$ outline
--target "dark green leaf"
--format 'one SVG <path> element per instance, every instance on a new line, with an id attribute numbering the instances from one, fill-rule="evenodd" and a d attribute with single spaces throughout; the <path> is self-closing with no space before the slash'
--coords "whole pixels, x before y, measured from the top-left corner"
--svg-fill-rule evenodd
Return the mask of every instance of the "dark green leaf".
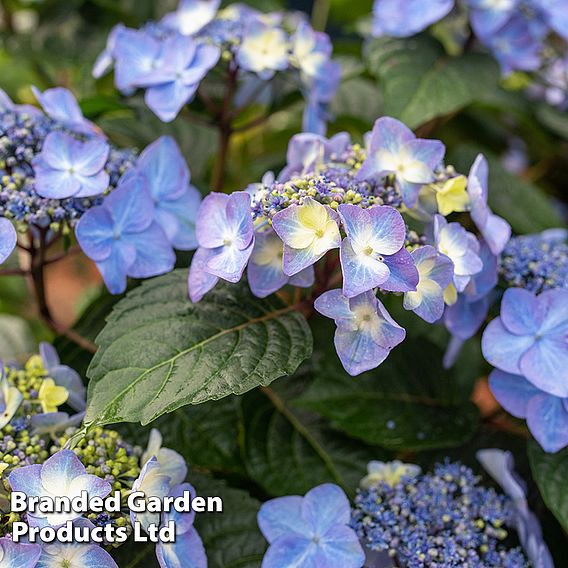
<path id="1" fill-rule="evenodd" d="M 293 373 L 301 362 L 310 355 L 312 347 L 311 333 L 304 316 L 274 299 L 258 300 L 251 295 L 246 285 L 220 285 L 195 305 L 187 298 L 187 270 L 177 270 L 164 276 L 147 281 L 131 292 L 113 308 L 106 327 L 97 338 L 98 350 L 87 373 L 90 378 L 86 424 L 91 425 L 125 421 L 147 423 L 182 406 L 219 399 L 231 394 L 241 394 L 259 385 L 267 385 L 280 376 Z"/>
<path id="2" fill-rule="evenodd" d="M 384 452 L 369 447 L 332 430 L 311 413 L 288 407 L 279 388 L 277 393 L 271 389 L 263 393 L 256 391 L 247 395 L 242 401 L 242 409 L 245 433 L 244 454 L 249 475 L 271 495 L 303 494 L 316 485 L 326 482 L 338 483 L 347 492 L 351 494 L 365 473 L 369 460 L 385 458 Z"/>
<path id="3" fill-rule="evenodd" d="M 415 128 L 435 118 L 453 113 L 474 102 L 482 100 L 498 86 L 499 70 L 495 61 L 487 55 L 476 53 L 468 53 L 459 57 L 448 56 L 439 43 L 429 37 L 421 36 L 407 40 L 393 39 L 379 39 L 372 42 L 367 49 L 367 56 L 370 69 L 377 77 L 384 96 L 385 114 L 398 118 L 410 127 Z"/>
<path id="4" fill-rule="evenodd" d="M 459 146 L 449 154 L 448 161 L 456 166 L 459 171 L 467 173 L 477 154 L 481 152 L 487 157 L 489 164 L 489 192 L 488 197 L 490 205 L 496 213 L 507 219 L 515 232 L 520 234 L 538 232 L 548 228 L 564 225 L 559 209 L 555 207 L 545 193 L 538 187 L 521 179 L 505 170 L 498 158 L 493 155 L 485 149 L 472 144 L 464 144 Z"/>
<path id="5" fill-rule="evenodd" d="M 568 471 L 568 448 L 554 454 L 550 454 L 543 451 L 535 441 L 531 441 L 528 446 L 529 459 L 533 476 L 539 488 L 541 494 L 546 504 L 566 531 L 568 531 L 568 493 L 567 489 Z"/>
<path id="6" fill-rule="evenodd" d="M 262 560 L 267 544 L 260 531 L 257 524 L 257 514 L 261 503 L 242 490 L 230 488 L 223 482 L 201 475 L 191 473 L 190 477 L 198 495 L 206 498 L 210 496 L 220 496 L 223 500 L 223 513 L 197 513 L 195 525 L 203 541 L 208 558 L 208 568 L 258 568 Z"/>
<path id="7" fill-rule="evenodd" d="M 305 393 L 294 401 L 296 405 L 312 410 L 331 420 L 331 425 L 368 443 L 380 445 L 390 449 L 403 450 L 429 449 L 455 446 L 465 442 L 473 435 L 478 423 L 478 411 L 472 403 L 461 400 L 458 386 L 451 375 L 441 367 L 442 352 L 425 338 L 415 342 L 407 339 L 403 344 L 395 349 L 378 369 L 355 378 L 346 374 L 334 360 L 323 358 L 315 371 L 316 379 Z"/>

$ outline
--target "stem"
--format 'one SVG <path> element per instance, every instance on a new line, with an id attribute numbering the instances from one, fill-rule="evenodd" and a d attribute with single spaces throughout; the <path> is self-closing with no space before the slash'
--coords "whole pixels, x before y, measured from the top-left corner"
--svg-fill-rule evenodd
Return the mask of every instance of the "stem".
<path id="1" fill-rule="evenodd" d="M 221 110 L 218 117 L 217 125 L 219 133 L 219 144 L 217 156 L 212 177 L 212 185 L 213 191 L 222 191 L 225 177 L 228 153 L 231 136 L 233 132 L 231 108 L 237 84 L 238 67 L 230 67 L 228 73 L 226 88 Z"/>
<path id="2" fill-rule="evenodd" d="M 314 0 L 312 12 L 312 27 L 317 31 L 325 31 L 329 14 L 330 8 L 330 0 Z"/>
<path id="3" fill-rule="evenodd" d="M 83 348 L 91 353 L 95 353 L 97 349 L 96 345 L 73 330 L 66 327 L 60 324 L 53 318 L 47 302 L 45 279 L 46 254 L 47 246 L 46 238 L 47 234 L 47 229 L 39 229 L 39 246 L 35 248 L 33 237 L 31 237 L 31 246 L 30 250 L 31 262 L 30 274 L 34 292 L 41 318 L 53 331 L 60 335 L 63 335 Z"/>

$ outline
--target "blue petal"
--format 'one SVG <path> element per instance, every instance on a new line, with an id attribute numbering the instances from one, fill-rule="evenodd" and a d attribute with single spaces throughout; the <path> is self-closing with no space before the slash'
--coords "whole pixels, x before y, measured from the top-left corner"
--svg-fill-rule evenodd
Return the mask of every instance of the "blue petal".
<path id="1" fill-rule="evenodd" d="M 339 289 L 335 289 L 324 292 L 314 301 L 314 307 L 318 312 L 327 317 L 337 320 L 345 319 L 349 320 L 354 317 L 350 309 L 348 300 Z"/>
<path id="2" fill-rule="evenodd" d="M 40 496 L 43 492 L 41 481 L 41 475 L 42 465 L 32 465 L 16 469 L 11 472 L 8 479 L 10 486 L 13 491 L 22 492 L 29 496 Z"/>
<path id="3" fill-rule="evenodd" d="M 140 176 L 129 176 L 121 181 L 115 190 L 108 195 L 103 202 L 103 206 L 110 212 L 115 224 L 114 228 L 118 234 L 125 233 L 137 233 L 143 231 L 151 225 L 154 215 L 154 209 L 153 202 L 144 178 Z"/>
<path id="4" fill-rule="evenodd" d="M 252 292 L 257 297 L 264 298 L 277 291 L 283 287 L 288 282 L 289 277 L 285 275 L 280 267 L 273 265 L 260 265 L 250 262 L 247 271 L 248 282 Z"/>
<path id="5" fill-rule="evenodd" d="M 522 374 L 537 387 L 551 394 L 562 397 L 568 397 L 568 351 L 566 337 L 555 337 L 545 336 L 536 340 L 521 357 L 519 367 Z"/>
<path id="6" fill-rule="evenodd" d="M 199 84 L 185 85 L 179 80 L 148 88 L 145 95 L 145 101 L 149 108 L 164 122 L 170 122 L 174 120 L 185 104 L 191 101 L 197 90 Z"/>
<path id="7" fill-rule="evenodd" d="M 385 149 L 394 154 L 398 154 L 407 143 L 416 138 L 413 132 L 402 122 L 390 117 L 382 117 L 375 121 L 371 134 L 369 149 L 369 154 L 373 154 L 380 150 Z"/>
<path id="8" fill-rule="evenodd" d="M 380 285 L 381 289 L 389 291 L 406 292 L 416 290 L 419 280 L 419 274 L 412 256 L 407 250 L 403 248 L 398 252 L 392 255 L 384 256 L 384 263 L 389 269 L 390 273 L 388 279 Z"/>
<path id="9" fill-rule="evenodd" d="M 314 268 L 315 267 L 311 266 L 290 277 L 289 284 L 294 286 L 306 288 L 310 287 L 314 284 L 315 278 L 315 273 Z"/>
<path id="10" fill-rule="evenodd" d="M 484 297 L 474 302 L 470 302 L 464 294 L 459 294 L 456 302 L 452 305 L 447 307 L 444 316 L 444 322 L 448 330 L 455 336 L 463 340 L 466 340 L 474 336 L 483 324 L 487 316 L 490 305 L 489 297 Z"/>
<path id="11" fill-rule="evenodd" d="M 234 283 L 238 282 L 241 278 L 248 261 L 252 253 L 254 245 L 254 239 L 247 248 L 243 250 L 239 250 L 236 246 L 228 246 L 220 247 L 218 254 L 210 258 L 207 262 L 207 271 L 215 276 Z"/>
<path id="12" fill-rule="evenodd" d="M 494 370 L 490 375 L 489 380 L 489 385 L 494 395 L 503 408 L 512 415 L 518 418 L 526 418 L 528 404 L 534 396 L 541 394 L 541 391 L 523 377 L 519 375 L 515 375 L 498 370 Z"/>
<path id="13" fill-rule="evenodd" d="M 109 211 L 104 206 L 95 206 L 85 212 L 79 221 L 76 227 L 76 237 L 84 253 L 90 258 L 95 261 L 102 261 L 108 259 L 113 251 L 114 241 L 114 222 Z"/>
<path id="14" fill-rule="evenodd" d="M 346 525 L 342 526 L 338 520 L 326 533 L 320 541 L 315 557 L 315 562 L 316 566 L 325 566 L 325 568 L 361 568 L 365 562 L 365 554 L 357 535 L 353 529 Z"/>
<path id="15" fill-rule="evenodd" d="M 312 489 L 306 493 L 302 503 L 302 517 L 312 534 L 322 536 L 335 525 L 346 525 L 350 522 L 351 511 L 349 502 L 344 492 L 339 486 L 330 483 L 326 483 Z"/>
<path id="16" fill-rule="evenodd" d="M 192 527 L 189 531 L 177 535 L 175 543 L 158 543 L 156 547 L 156 555 L 161 568 L 201 568 L 207 568 L 207 556 L 201 539 L 195 528 Z"/>
<path id="17" fill-rule="evenodd" d="M 371 334 L 363 333 L 359 331 L 342 331 L 339 327 L 335 334 L 334 343 L 339 357 L 345 369 L 350 375 L 355 376 L 365 371 L 376 368 L 385 360 L 391 351 L 377 344 Z"/>
<path id="18" fill-rule="evenodd" d="M 120 294 L 126 290 L 127 278 L 127 272 L 134 262 L 136 258 L 136 250 L 135 246 L 123 241 L 120 246 L 114 246 L 112 252 L 109 257 L 100 261 L 96 261 L 97 267 L 108 289 L 111 294 Z"/>
<path id="19" fill-rule="evenodd" d="M 568 413 L 565 408 L 561 399 L 557 397 L 544 394 L 540 394 L 531 399 L 528 405 L 527 412 L 527 424 L 532 434 L 546 452 L 553 453 L 562 449 L 568 445 Z"/>
<path id="20" fill-rule="evenodd" d="M 162 136 L 143 150 L 136 162 L 136 169 L 146 177 L 150 192 L 155 201 L 172 201 L 181 197 L 187 190 L 190 179 L 189 169 L 174 139 L 169 136 Z"/>
<path id="21" fill-rule="evenodd" d="M 196 222 L 196 234 L 200 246 L 210 248 L 214 248 L 224 246 L 225 234 L 227 227 L 227 215 L 226 211 L 229 198 L 227 194 L 212 192 L 207 195 L 200 204 Z"/>
<path id="22" fill-rule="evenodd" d="M 539 328 L 541 322 L 544 318 L 544 311 L 540 307 L 536 296 L 527 290 L 519 288 L 510 288 L 505 291 L 501 304 L 501 319 L 504 326 L 512 333 L 516 335 L 524 335 L 535 334 Z"/>
<path id="23" fill-rule="evenodd" d="M 0 218 L 0 264 L 6 261 L 14 249 L 17 242 L 17 233 L 11 222 L 5 218 Z"/>
<path id="24" fill-rule="evenodd" d="M 0 546 L 3 552 L 1 562 L 8 568 L 33 568 L 36 564 L 41 554 L 41 546 L 36 544 L 22 544 L 13 542 L 10 538 L 5 537 L 0 539 Z"/>
<path id="25" fill-rule="evenodd" d="M 295 535 L 280 538 L 270 545 L 263 559 L 261 568 L 320 568 L 315 563 L 314 556 L 318 546 L 310 539 Z"/>
<path id="26" fill-rule="evenodd" d="M 136 248 L 136 254 L 134 262 L 127 268 L 127 275 L 134 278 L 146 278 L 169 272 L 174 268 L 176 258 L 173 250 L 166 236 L 160 226 L 155 222 L 142 232 L 128 235 L 125 240 Z"/>
<path id="27" fill-rule="evenodd" d="M 218 253 L 218 249 L 198 248 L 193 257 L 190 268 L 188 280 L 188 288 L 191 301 L 195 303 L 201 300 L 205 294 L 211 290 L 220 279 L 207 271 L 207 261 Z"/>
<path id="28" fill-rule="evenodd" d="M 385 283 L 389 279 L 390 271 L 385 263 L 366 255 L 357 255 L 349 242 L 349 238 L 345 238 L 342 242 L 340 249 L 340 257 L 343 276 L 343 293 L 346 297 L 350 298 L 363 293 Z"/>
<path id="29" fill-rule="evenodd" d="M 501 318 L 497 318 L 489 323 L 482 336 L 482 351 L 486 360 L 493 365 L 501 370 L 515 374 L 522 374 L 519 365 L 521 357 L 531 346 L 534 342 L 534 338 L 529 336 L 519 336 L 511 334 L 503 325 Z"/>
<path id="30" fill-rule="evenodd" d="M 302 516 L 302 504 L 304 499 L 299 496 L 286 496 L 266 501 L 261 507 L 258 513 L 257 518 L 259 527 L 262 533 L 268 542 L 272 543 L 281 538 L 290 535 L 307 536 L 311 529 Z"/>

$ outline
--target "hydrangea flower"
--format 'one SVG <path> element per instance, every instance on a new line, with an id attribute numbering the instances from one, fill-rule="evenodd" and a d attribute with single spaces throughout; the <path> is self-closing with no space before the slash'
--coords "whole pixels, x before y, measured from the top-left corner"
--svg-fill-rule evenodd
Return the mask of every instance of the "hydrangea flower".
<path id="1" fill-rule="evenodd" d="M 472 26 L 476 34 L 480 37 L 488 37 L 492 35 L 505 25 L 518 8 L 519 0 L 503 0 L 499 2 L 493 2 L 486 0 L 466 0 L 471 11 L 470 15 Z"/>
<path id="2" fill-rule="evenodd" d="M 162 229 L 173 247 L 179 250 L 192 250 L 197 248 L 197 240 L 195 234 L 195 222 L 201 198 L 199 191 L 190 184 L 190 171 L 174 139 L 168 136 L 162 136 L 142 151 L 133 168 L 127 172 L 126 176 L 133 175 L 141 175 L 145 178 L 154 203 L 154 215 L 155 219 Z"/>
<path id="3" fill-rule="evenodd" d="M 70 417 L 66 412 L 50 412 L 48 413 L 36 414 L 31 417 L 30 423 L 32 434 L 40 436 L 47 434 L 54 438 L 59 433 L 63 432 L 69 428 L 78 427 L 82 422 L 85 415 L 85 412 L 78 413 Z"/>
<path id="4" fill-rule="evenodd" d="M 369 143 L 368 155 L 357 175 L 358 179 L 366 179 L 387 174 L 393 174 L 400 188 L 405 204 L 410 208 L 416 203 L 421 186 L 433 182 L 435 178 L 434 170 L 441 162 L 445 153 L 445 147 L 440 141 L 432 140 L 418 139 L 411 130 L 398 120 L 388 117 L 384 117 L 377 120 L 374 125 Z"/>
<path id="5" fill-rule="evenodd" d="M 104 139 L 97 137 L 84 141 L 78 140 L 71 135 L 61 132 L 51 132 L 45 139 L 41 152 L 34 158 L 32 163 L 35 173 L 35 185 L 37 193 L 44 197 L 61 199 L 71 197 L 88 197 L 103 193 L 109 185 L 110 177 L 104 168 L 108 158 L 110 149 Z"/>
<path id="6" fill-rule="evenodd" d="M 317 32 L 305 21 L 301 21 L 291 39 L 292 62 L 299 68 L 302 75 L 303 82 L 310 85 L 315 81 L 321 78 L 332 53 L 332 46 L 331 41 L 328 35 L 322 32 Z"/>
<path id="7" fill-rule="evenodd" d="M 162 499 L 168 496 L 171 486 L 171 478 L 166 472 L 164 467 L 157 461 L 156 457 L 152 457 L 142 468 L 139 476 L 134 483 L 132 487 L 132 492 L 140 492 L 144 494 L 145 498 L 156 497 Z M 160 517 L 159 513 L 147 511 L 136 513 L 132 511 L 130 513 L 131 523 L 139 522 L 142 527 L 146 530 L 153 524 L 157 526 L 160 522 Z"/>
<path id="8" fill-rule="evenodd" d="M 237 64 L 245 70 L 256 73 L 263 81 L 271 78 L 275 72 L 285 70 L 289 63 L 289 40 L 287 34 L 279 27 L 274 26 L 258 18 L 254 18 L 250 21 L 245 30 L 243 41 L 239 47 L 236 57 Z"/>
<path id="9" fill-rule="evenodd" d="M 471 216 L 484 239 L 487 243 L 491 251 L 494 255 L 499 255 L 504 249 L 511 236 L 511 227 L 508 222 L 493 213 L 487 204 L 488 184 L 488 164 L 486 158 L 480 153 L 476 158 L 470 170 L 467 185 L 471 206 Z"/>
<path id="10" fill-rule="evenodd" d="M 513 548 L 505 541 L 510 529 L 516 529 L 516 508 L 509 498 L 491 489 L 479 485 L 480 479 L 472 470 L 460 464 L 447 462 L 436 465 L 432 473 L 423 473 L 410 477 L 403 477 L 401 481 L 393 485 L 381 482 L 359 490 L 356 497 L 351 523 L 367 550 L 378 555 L 379 565 L 391 568 L 392 564 L 382 564 L 385 559 L 384 554 L 396 559 L 396 565 L 402 568 L 417 568 L 425 566 L 463 566 L 466 558 L 468 568 L 527 568 L 528 564 L 520 548 Z"/>
<path id="11" fill-rule="evenodd" d="M 398 460 L 395 460 L 390 462 L 374 461 L 369 462 L 367 466 L 367 475 L 360 481 L 360 487 L 366 489 L 379 484 L 384 483 L 393 487 L 399 483 L 404 479 L 409 479 L 421 474 L 421 468 L 417 465 L 404 463 Z"/>
<path id="12" fill-rule="evenodd" d="M 48 89 L 42 93 L 36 87 L 32 86 L 33 93 L 45 112 L 50 118 L 75 132 L 88 135 L 96 134 L 101 136 L 101 132 L 98 127 L 84 117 L 77 101 L 73 94 L 67 89 L 59 87 Z"/>
<path id="13" fill-rule="evenodd" d="M 5 368 L 2 360 L 0 360 L 0 430 L 4 428 L 12 419 L 23 401 L 23 396 L 18 388 L 8 383 Z"/>
<path id="14" fill-rule="evenodd" d="M 415 289 L 418 282 L 418 274 L 410 253 L 404 247 L 406 236 L 406 226 L 402 217 L 397 210 L 389 206 L 376 206 L 365 210 L 354 205 L 348 204 L 338 208 L 347 236 L 341 243 L 340 254 L 343 277 L 343 293 L 346 297 L 351 298 L 379 286 L 387 290 L 408 292 Z"/>
<path id="15" fill-rule="evenodd" d="M 504 293 L 501 305 L 501 314 L 488 325 L 482 337 L 482 349 L 484 356 L 492 365 L 506 372 L 523 376 L 539 389 L 559 397 L 568 397 L 568 289 L 549 290 L 536 295 L 526 290 L 511 287 Z"/>
<path id="16" fill-rule="evenodd" d="M 11 538 L 5 537 L 0 539 L 0 564 L 10 568 L 31 568 L 35 567 L 42 551 L 41 545 L 35 544 L 14 543 Z"/>
<path id="17" fill-rule="evenodd" d="M 444 291 L 452 281 L 454 272 L 452 261 L 446 256 L 439 253 L 433 246 L 428 245 L 415 249 L 412 253 L 412 258 L 419 275 L 419 280 L 414 291 L 407 291 L 404 295 L 403 308 L 411 310 L 427 322 L 433 323 L 441 318 L 444 312 Z"/>
<path id="18" fill-rule="evenodd" d="M 345 369 L 349 374 L 354 376 L 378 366 L 386 359 L 392 349 L 404 340 L 406 333 L 391 317 L 381 302 L 377 299 L 372 291 L 367 292 L 353 298 L 348 299 L 338 289 L 325 292 L 315 300 L 314 307 L 319 313 L 334 320 L 337 326 L 334 341 L 337 353 Z"/>
<path id="19" fill-rule="evenodd" d="M 189 275 L 189 293 L 192 301 L 197 302 L 210 290 L 215 286 L 219 278 L 235 283 L 239 281 L 253 250 L 254 242 L 254 232 L 250 204 L 250 196 L 245 192 L 235 192 L 230 195 L 212 192 L 204 199 L 199 210 L 196 225 L 196 232 L 199 248 L 193 257 Z"/>
<path id="20" fill-rule="evenodd" d="M 287 162 L 286 166 L 279 174 L 278 179 L 281 183 L 289 180 L 293 177 L 300 176 L 310 172 L 315 172 L 334 156 L 338 156 L 345 152 L 351 142 L 349 134 L 345 132 L 339 133 L 328 139 L 322 136 L 308 132 L 293 135 L 290 140 L 287 151 Z"/>
<path id="21" fill-rule="evenodd" d="M 178 452 L 162 446 L 163 439 L 161 434 L 158 429 L 153 428 L 150 433 L 147 449 L 142 456 L 141 465 L 143 466 L 147 463 L 154 457 L 159 463 L 161 467 L 161 473 L 170 477 L 170 486 L 175 486 L 183 483 L 187 475 L 188 469 L 184 458 Z"/>
<path id="22" fill-rule="evenodd" d="M 0 264 L 6 261 L 13 251 L 16 246 L 17 240 L 17 234 L 15 228 L 9 220 L 5 218 L 0 218 Z"/>
<path id="23" fill-rule="evenodd" d="M 507 286 L 524 288 L 536 293 L 549 289 L 560 288 L 568 288 L 568 232 L 564 229 L 550 229 L 538 234 L 517 236 L 512 238 L 508 243 L 501 256 L 500 263 L 500 274 Z"/>
<path id="24" fill-rule="evenodd" d="M 446 219 L 439 214 L 434 217 L 433 227 L 434 241 L 436 249 L 441 253 L 450 258 L 454 265 L 454 275 L 453 282 L 458 292 L 462 292 L 470 281 L 472 276 L 480 272 L 483 268 L 483 264 L 479 256 L 480 246 L 478 241 L 474 235 L 466 230 L 463 226 L 456 222 L 448 223 Z"/>
<path id="25" fill-rule="evenodd" d="M 44 366 L 48 374 L 54 381 L 58 385 L 65 388 L 67 392 L 67 402 L 75 411 L 83 411 L 86 407 L 86 389 L 80 376 L 75 370 L 66 365 L 62 365 L 59 357 L 54 347 L 50 344 L 42 341 L 39 346 L 40 355 Z"/>
<path id="26" fill-rule="evenodd" d="M 258 523 L 261 531 L 270 544 L 262 563 L 262 568 L 281 568 L 285 566 L 324 566 L 328 568 L 362 568 L 365 558 L 364 553 L 354 532 L 348 525 L 350 517 L 350 509 L 349 502 L 343 491 L 337 486 L 332 484 L 324 484 L 310 490 L 305 496 L 289 496 L 277 498 L 266 502 L 262 505 L 258 514 Z"/>
<path id="27" fill-rule="evenodd" d="M 162 21 L 166 26 L 179 32 L 184 35 L 192 35 L 198 32 L 210 22 L 214 19 L 222 0 L 181 0 L 175 11 L 165 15 Z"/>
<path id="28" fill-rule="evenodd" d="M 284 244 L 283 263 L 283 270 L 286 275 L 293 276 L 319 260 L 327 251 L 340 246 L 341 239 L 336 214 L 328 207 L 317 202 L 310 198 L 306 198 L 301 205 L 292 206 L 278 212 L 272 219 L 273 228 Z"/>
<path id="29" fill-rule="evenodd" d="M 89 209 L 81 218 L 76 229 L 76 236 L 83 251 L 95 262 L 110 292 L 114 294 L 122 293 L 126 288 L 127 275 L 134 278 L 145 278 L 172 271 L 175 261 L 175 256 L 166 236 L 159 225 L 154 219 L 154 206 L 144 178 L 137 176 L 126 180 L 103 201 L 102 205 Z"/>
<path id="30" fill-rule="evenodd" d="M 375 37 L 386 35 L 396 37 L 407 37 L 418 33 L 447 15 L 453 8 L 455 0 L 430 0 L 426 2 L 418 0 L 375 0 L 373 7 L 373 25 L 372 32 Z"/>
<path id="31" fill-rule="evenodd" d="M 181 513 L 174 510 L 163 514 L 162 522 L 164 526 L 173 521 L 176 528 L 176 539 L 174 543 L 167 543 L 159 542 L 156 547 L 156 555 L 161 568 L 178 568 L 182 566 L 187 566 L 193 568 L 207 568 L 207 556 L 202 541 L 193 524 L 196 512 Z M 181 497 L 188 490 L 192 501 L 196 495 L 193 486 L 188 483 L 184 483 L 175 487 L 168 496 Z"/>
<path id="32" fill-rule="evenodd" d="M 306 103 L 302 119 L 302 127 L 305 132 L 312 132 L 321 135 L 325 134 L 327 126 L 327 122 L 332 118 L 329 110 L 329 106 L 333 100 L 338 89 L 341 78 L 341 66 L 336 62 L 329 60 L 321 67 L 320 75 L 307 86 L 308 91 Z"/>
<path id="33" fill-rule="evenodd" d="M 109 553 L 100 546 L 95 544 L 67 543 L 55 542 L 43 545 L 40 558 L 34 568 L 60 568 L 63 566 L 69 567 L 118 568 L 118 566 Z"/>
<path id="34" fill-rule="evenodd" d="M 200 82 L 210 69 L 215 66 L 220 56 L 220 50 L 215 46 L 196 43 L 191 37 L 177 35 L 166 39 L 161 47 L 158 63 L 151 71 L 137 79 L 135 86 L 146 87 L 145 101 L 149 108 L 164 122 L 170 122 L 175 118 L 185 104 L 191 101 L 196 92 Z"/>
<path id="35" fill-rule="evenodd" d="M 515 417 L 525 419 L 532 434 L 546 452 L 554 453 L 568 446 L 568 397 L 560 397 L 543 391 L 521 376 L 494 369 L 490 376 L 489 382 L 492 392 L 503 408 Z"/>
<path id="36" fill-rule="evenodd" d="M 248 266 L 247 272 L 248 282 L 252 292 L 255 296 L 263 298 L 277 291 L 287 284 L 306 288 L 313 285 L 315 276 L 313 266 L 308 267 L 291 277 L 285 274 L 282 267 L 283 261 L 283 243 L 273 230 L 256 232 L 254 248 Z"/>
<path id="37" fill-rule="evenodd" d="M 96 496 L 104 498 L 111 492 L 112 486 L 107 482 L 94 475 L 88 474 L 84 466 L 74 452 L 67 450 L 61 450 L 41 464 L 26 466 L 12 471 L 9 476 L 9 482 L 13 491 L 23 492 L 29 497 L 41 497 L 53 499 L 58 496 L 72 498 L 80 496 L 83 491 L 87 492 L 91 498 Z M 79 518 L 81 514 L 72 511 L 65 513 L 43 513 L 39 511 L 27 514 L 27 521 L 32 526 L 48 526 L 57 527 Z"/>

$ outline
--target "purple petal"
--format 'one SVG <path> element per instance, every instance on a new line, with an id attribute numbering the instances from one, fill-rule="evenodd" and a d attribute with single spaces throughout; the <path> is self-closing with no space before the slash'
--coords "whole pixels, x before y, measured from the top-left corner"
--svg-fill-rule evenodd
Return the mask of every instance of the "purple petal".
<path id="1" fill-rule="evenodd" d="M 350 309 L 348 300 L 339 289 L 335 289 L 324 292 L 314 301 L 314 308 L 320 313 L 325 316 L 336 320 L 353 318 L 353 315 Z"/>
<path id="2" fill-rule="evenodd" d="M 389 269 L 390 273 L 389 277 L 385 282 L 380 285 L 381 289 L 398 292 L 406 292 L 416 290 L 419 280 L 419 275 L 412 256 L 407 250 L 403 248 L 396 254 L 384 257 L 384 262 Z"/>
<path id="3" fill-rule="evenodd" d="M 415 160 L 426 165 L 432 172 L 425 178 L 420 177 L 415 179 L 414 177 L 404 177 L 409 181 L 415 183 L 427 183 L 434 180 L 433 170 L 443 161 L 445 153 L 445 147 L 443 143 L 437 140 L 416 139 L 409 141 L 406 145 L 406 149 L 412 157 Z"/>
<path id="4" fill-rule="evenodd" d="M 314 283 L 315 279 L 315 272 L 313 266 L 311 266 L 290 277 L 289 284 L 295 286 L 305 288 L 311 287 Z"/>
<path id="5" fill-rule="evenodd" d="M 41 477 L 42 484 L 46 489 L 55 494 L 58 494 L 58 489 L 62 483 L 69 483 L 74 479 L 86 474 L 85 467 L 73 451 L 65 450 L 61 450 L 45 461 L 42 466 Z"/>
<path id="6" fill-rule="evenodd" d="M 340 257 L 343 276 L 343 293 L 346 297 L 350 298 L 363 293 L 380 285 L 387 281 L 390 275 L 390 271 L 386 264 L 368 255 L 357 255 L 354 251 L 347 237 L 342 242 L 340 250 Z"/>
<path id="7" fill-rule="evenodd" d="M 146 180 L 140 176 L 130 176 L 119 183 L 116 189 L 105 198 L 103 205 L 110 213 L 115 223 L 115 228 L 117 234 L 126 233 L 138 233 L 143 231 L 149 227 L 153 220 L 154 212 L 154 208 L 152 199 L 148 190 Z"/>
<path id="8" fill-rule="evenodd" d="M 114 246 L 111 255 L 107 258 L 101 261 L 96 262 L 99 271 L 108 289 L 111 294 L 119 294 L 125 291 L 127 280 L 127 271 L 134 262 L 136 257 L 136 250 L 135 246 L 123 241 L 120 246 Z"/>
<path id="9" fill-rule="evenodd" d="M 394 154 L 398 154 L 403 147 L 409 142 L 416 138 L 413 132 L 405 125 L 401 122 L 393 118 L 387 117 L 382 117 L 375 122 L 372 130 L 369 148 L 369 153 L 374 153 L 380 150 L 385 149 Z"/>
<path id="10" fill-rule="evenodd" d="M 503 408 L 512 415 L 518 418 L 526 418 L 528 404 L 532 398 L 538 395 L 542 392 L 523 377 L 519 375 L 515 375 L 498 370 L 493 370 L 489 377 L 489 385 L 494 395 Z"/>
<path id="11" fill-rule="evenodd" d="M 539 312 L 544 312 L 543 320 L 539 330 L 541 334 L 560 336 L 568 334 L 568 289 L 555 289 L 542 292 L 538 297 L 538 304 Z"/>
<path id="12" fill-rule="evenodd" d="M 44 492 L 41 483 L 41 475 L 42 465 L 36 464 L 15 469 L 11 472 L 8 479 L 10 486 L 13 491 L 22 492 L 29 496 L 39 496 Z"/>
<path id="13" fill-rule="evenodd" d="M 546 452 L 554 453 L 562 449 L 568 445 L 568 414 L 560 398 L 545 394 L 540 394 L 531 399 L 527 408 L 527 424 L 532 434 Z"/>
<path id="14" fill-rule="evenodd" d="M 283 255 L 283 272 L 289 276 L 292 276 L 306 269 L 317 262 L 319 259 L 323 257 L 326 251 L 319 255 L 316 255 L 311 246 L 304 249 L 295 249 L 285 245 Z"/>
<path id="15" fill-rule="evenodd" d="M 93 176 L 101 171 L 104 167 L 109 156 L 110 148 L 104 139 L 97 137 L 84 142 L 71 148 L 73 163 L 76 169 L 84 176 Z"/>
<path id="16" fill-rule="evenodd" d="M 218 249 L 198 248 L 193 257 L 189 272 L 188 283 L 189 294 L 191 301 L 195 303 L 201 300 L 205 294 L 215 287 L 220 279 L 207 271 L 207 262 L 218 253 Z"/>
<path id="17" fill-rule="evenodd" d="M 196 222 L 196 236 L 201 247 L 214 248 L 224 246 L 225 242 L 225 234 L 227 227 L 227 207 L 230 197 L 226 194 L 212 192 L 205 197 L 200 205 Z"/>
<path id="18" fill-rule="evenodd" d="M 466 340 L 474 336 L 483 324 L 487 316 L 490 305 L 489 297 L 483 297 L 479 300 L 472 302 L 468 301 L 468 298 L 460 293 L 456 302 L 452 305 L 447 307 L 444 316 L 444 322 L 448 330 L 455 336 L 463 340 Z"/>
<path id="19" fill-rule="evenodd" d="M 248 261 L 252 253 L 254 245 L 254 239 L 247 248 L 243 250 L 239 250 L 236 246 L 225 246 L 220 248 L 218 253 L 207 261 L 206 267 L 208 272 L 213 275 L 233 283 L 238 282 L 241 278 Z"/>
<path id="20" fill-rule="evenodd" d="M 306 522 L 302 515 L 302 505 L 304 498 L 297 496 L 287 496 L 269 500 L 262 505 L 257 516 L 259 528 L 268 542 L 272 543 L 278 539 L 290 535 L 306 535 L 310 534 L 311 527 Z"/>
<path id="21" fill-rule="evenodd" d="M 364 333 L 357 330 L 353 331 L 349 330 L 344 331 L 339 328 L 336 331 L 334 341 L 337 353 L 345 369 L 350 375 L 355 376 L 365 371 L 373 369 L 380 365 L 389 356 L 390 350 L 378 345 L 370 333 Z"/>
<path id="22" fill-rule="evenodd" d="M 285 275 L 280 267 L 273 265 L 260 265 L 249 262 L 247 270 L 247 277 L 252 293 L 257 297 L 262 298 L 266 297 L 282 288 L 288 282 L 289 277 Z"/>
<path id="23" fill-rule="evenodd" d="M 233 245 L 242 250 L 249 247 L 253 238 L 254 231 L 250 203 L 250 195 L 245 192 L 239 191 L 231 194 L 226 208 L 227 223 L 232 229 L 234 236 Z"/>

